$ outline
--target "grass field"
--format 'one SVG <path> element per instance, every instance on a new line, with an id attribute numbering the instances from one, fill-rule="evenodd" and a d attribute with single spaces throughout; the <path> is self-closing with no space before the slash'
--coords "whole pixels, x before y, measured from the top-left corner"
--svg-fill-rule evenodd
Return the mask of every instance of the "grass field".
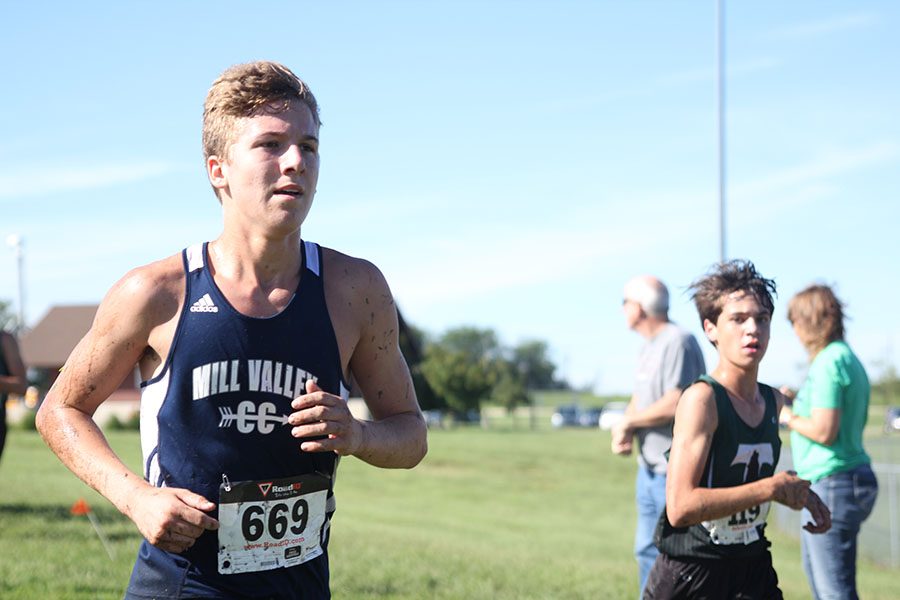
<path id="1" fill-rule="evenodd" d="M 429 456 L 413 471 L 380 471 L 351 458 L 342 462 L 337 481 L 338 511 L 332 526 L 332 586 L 335 599 L 380 598 L 516 599 L 593 598 L 635 598 L 636 567 L 631 555 L 633 528 L 633 460 L 614 457 L 608 452 L 609 434 L 594 430 L 532 431 L 522 427 L 485 430 L 476 427 L 431 431 Z M 140 538 L 132 524 L 65 470 L 33 432 L 13 431 L 9 437 L 0 472 L 0 598 L 80 599 L 121 598 Z M 798 544 L 788 536 L 772 530 L 774 560 L 787 598 L 809 598 L 800 563 Z M 866 599 L 897 598 L 897 572 L 862 561 L 859 566 L 860 593 Z M 110 560 L 86 518 L 69 515 L 69 507 L 81 496 L 92 505 L 115 554 Z M 110 433 L 112 446 L 135 468 L 140 462 L 138 435 L 132 431 Z"/>

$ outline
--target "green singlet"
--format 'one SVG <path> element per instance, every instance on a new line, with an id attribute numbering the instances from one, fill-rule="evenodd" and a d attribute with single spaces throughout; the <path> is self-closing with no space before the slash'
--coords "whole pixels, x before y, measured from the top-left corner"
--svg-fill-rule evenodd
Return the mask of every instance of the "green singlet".
<path id="1" fill-rule="evenodd" d="M 712 439 L 706 463 L 699 485 L 706 488 L 733 487 L 772 476 L 780 456 L 781 443 L 778 432 L 777 406 L 772 388 L 763 384 L 757 384 L 765 403 L 765 411 L 761 421 L 755 428 L 746 424 L 735 411 L 725 388 L 710 376 L 704 375 L 696 380 L 710 385 L 714 392 L 718 417 L 718 425 Z M 661 513 L 654 538 L 660 551 L 674 557 L 713 558 L 733 558 L 755 556 L 764 553 L 770 545 L 764 533 L 770 503 L 767 502 L 730 516 L 682 528 L 675 528 L 669 522 L 665 510 Z"/>

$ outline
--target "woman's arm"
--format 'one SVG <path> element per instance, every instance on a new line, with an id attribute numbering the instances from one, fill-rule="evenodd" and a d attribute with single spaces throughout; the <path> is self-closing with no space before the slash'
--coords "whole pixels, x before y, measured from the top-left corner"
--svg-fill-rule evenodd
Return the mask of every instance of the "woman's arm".
<path id="1" fill-rule="evenodd" d="M 23 363 L 15 337 L 3 331 L 0 335 L 0 352 L 2 352 L 2 357 L 7 367 L 8 375 L 0 375 L 0 393 L 10 393 L 22 395 L 26 392 L 28 386 L 26 376 L 26 370 Z"/>
<path id="2" fill-rule="evenodd" d="M 829 446 L 836 440 L 840 427 L 841 409 L 821 408 L 813 408 L 810 417 L 802 417 L 794 414 L 790 407 L 784 406 L 780 414 L 780 422 L 793 431 L 817 443 Z"/>

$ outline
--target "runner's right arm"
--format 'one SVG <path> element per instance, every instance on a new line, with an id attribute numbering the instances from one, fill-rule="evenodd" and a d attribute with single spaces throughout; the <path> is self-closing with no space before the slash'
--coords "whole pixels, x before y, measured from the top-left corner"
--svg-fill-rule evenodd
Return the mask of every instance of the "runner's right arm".
<path id="1" fill-rule="evenodd" d="M 165 550 L 180 552 L 191 546 L 196 538 L 206 529 L 214 529 L 218 523 L 204 512 L 215 508 L 211 502 L 190 491 L 176 488 L 155 488 L 128 468 L 114 452 L 92 417 L 97 408 L 106 400 L 147 352 L 153 352 L 148 341 L 155 330 L 180 303 L 180 298 L 172 293 L 172 284 L 166 277 L 165 262 L 161 261 L 132 271 L 115 284 L 101 304 L 90 330 L 73 351 L 38 412 L 36 424 L 43 438 L 64 464 L 80 478 L 104 496 L 120 511 L 134 521 L 143 536 L 151 543 Z"/>

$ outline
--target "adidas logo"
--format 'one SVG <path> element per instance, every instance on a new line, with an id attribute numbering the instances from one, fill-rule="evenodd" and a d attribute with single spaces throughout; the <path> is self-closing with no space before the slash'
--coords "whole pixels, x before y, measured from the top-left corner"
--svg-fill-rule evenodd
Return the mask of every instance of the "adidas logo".
<path id="1" fill-rule="evenodd" d="M 219 309 L 213 302 L 208 292 L 207 293 L 191 305 L 190 311 L 197 313 L 217 313 Z"/>

